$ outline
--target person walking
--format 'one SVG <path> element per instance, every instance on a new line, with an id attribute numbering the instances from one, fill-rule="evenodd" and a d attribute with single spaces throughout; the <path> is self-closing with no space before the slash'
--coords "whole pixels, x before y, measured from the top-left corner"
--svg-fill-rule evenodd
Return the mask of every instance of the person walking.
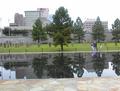
<path id="1" fill-rule="evenodd" d="M 94 41 L 95 42 L 91 43 L 91 46 L 93 51 L 97 51 L 97 43 Z"/>

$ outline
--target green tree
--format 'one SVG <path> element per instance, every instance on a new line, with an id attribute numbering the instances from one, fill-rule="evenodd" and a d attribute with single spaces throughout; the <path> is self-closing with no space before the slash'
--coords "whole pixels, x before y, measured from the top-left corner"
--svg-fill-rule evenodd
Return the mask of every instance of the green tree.
<path id="1" fill-rule="evenodd" d="M 34 24 L 33 27 L 32 33 L 32 37 L 34 41 L 38 41 L 38 44 L 43 40 L 47 39 L 47 35 L 45 29 L 43 28 L 41 20 L 38 18 Z"/>
<path id="2" fill-rule="evenodd" d="M 52 32 L 54 44 L 55 46 L 60 45 L 61 49 L 62 52 L 63 50 L 63 45 L 67 45 L 70 41 L 71 40 L 70 36 L 73 22 L 72 21 L 70 17 L 69 18 L 68 10 L 63 7 L 59 7 L 61 8 L 58 8 L 58 11 L 57 9 L 54 16 L 53 14 L 53 23 L 51 24 L 52 26 Z"/>
<path id="3" fill-rule="evenodd" d="M 114 22 L 114 24 L 112 24 L 112 32 L 113 38 L 112 38 L 115 42 L 119 42 L 120 40 L 120 20 L 117 18 Z"/>
<path id="4" fill-rule="evenodd" d="M 93 24 L 92 33 L 93 40 L 98 41 L 96 42 L 104 41 L 105 40 L 105 36 L 104 31 L 105 31 L 101 21 L 100 20 L 99 16 L 98 18 L 97 16 L 97 21 L 96 19 L 94 26 Z"/>
<path id="5" fill-rule="evenodd" d="M 76 22 L 74 24 L 74 30 L 75 38 L 76 40 L 76 37 L 80 44 L 81 40 L 83 40 L 85 32 L 83 30 L 83 24 L 81 19 L 80 18 L 79 16 L 76 20 Z"/>

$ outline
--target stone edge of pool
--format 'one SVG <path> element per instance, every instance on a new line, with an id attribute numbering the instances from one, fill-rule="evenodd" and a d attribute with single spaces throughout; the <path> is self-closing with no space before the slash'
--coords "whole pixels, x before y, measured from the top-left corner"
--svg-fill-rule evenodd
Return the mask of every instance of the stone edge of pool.
<path id="1" fill-rule="evenodd" d="M 55 79 L 31 79 L 27 80 L 29 79 L 24 80 L 18 79 L 20 80 L 0 80 L 0 91 L 120 91 L 120 77 L 95 77 L 91 78 L 87 77 L 89 78 L 71 78 Z"/>
<path id="2" fill-rule="evenodd" d="M 63 51 L 57 52 L 10 52 L 0 53 L 1 54 L 40 54 L 45 53 L 43 54 L 52 53 L 86 53 L 99 52 L 120 52 L 120 50 L 110 50 L 106 51 L 65 51 L 61 52 Z"/>

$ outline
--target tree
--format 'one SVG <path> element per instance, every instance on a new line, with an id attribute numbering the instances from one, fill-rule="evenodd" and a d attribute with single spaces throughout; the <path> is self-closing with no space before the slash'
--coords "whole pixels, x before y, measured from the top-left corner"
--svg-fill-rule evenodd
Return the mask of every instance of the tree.
<path id="1" fill-rule="evenodd" d="M 105 40 L 105 36 L 104 31 L 105 31 L 101 21 L 100 20 L 99 16 L 98 18 L 97 16 L 97 21 L 96 19 L 94 26 L 93 24 L 92 33 L 93 40 L 98 41 L 96 42 L 104 41 Z"/>
<path id="2" fill-rule="evenodd" d="M 41 41 L 47 39 L 47 35 L 46 32 L 43 27 L 42 24 L 41 20 L 38 18 L 34 24 L 33 27 L 32 33 L 32 37 L 34 41 L 38 41 L 38 45 L 40 42 Z"/>
<path id="3" fill-rule="evenodd" d="M 76 20 L 76 22 L 74 24 L 74 30 L 75 38 L 77 38 L 80 44 L 81 40 L 83 40 L 85 32 L 83 30 L 83 24 L 81 19 L 80 18 L 79 16 Z"/>
<path id="4" fill-rule="evenodd" d="M 117 18 L 114 22 L 114 24 L 112 24 L 112 32 L 113 38 L 112 39 L 116 41 L 114 42 L 119 42 L 120 40 L 120 20 Z"/>
<path id="5" fill-rule="evenodd" d="M 69 18 L 68 10 L 63 7 L 59 7 L 61 8 L 58 8 L 58 11 L 57 9 L 54 16 L 53 14 L 53 23 L 51 24 L 53 29 L 52 31 L 53 35 L 53 39 L 54 43 L 55 46 L 60 45 L 61 49 L 62 52 L 63 50 L 63 45 L 67 45 L 70 41 L 71 38 L 70 37 L 72 26 L 73 23 L 70 17 Z"/>

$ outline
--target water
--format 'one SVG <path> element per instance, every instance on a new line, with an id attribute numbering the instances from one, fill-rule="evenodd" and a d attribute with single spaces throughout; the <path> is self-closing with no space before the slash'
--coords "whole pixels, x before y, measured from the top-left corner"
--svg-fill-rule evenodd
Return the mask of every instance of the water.
<path id="1" fill-rule="evenodd" d="M 119 52 L 113 53 L 104 53 L 94 52 L 92 53 L 64 53 L 42 54 L 18 54 L 9 54 L 11 55 L 4 54 L 6 55 L 1 54 L 0 57 L 0 79 L 34 79 L 59 78 L 70 78 L 89 77 L 116 77 L 120 75 L 120 54 Z"/>

